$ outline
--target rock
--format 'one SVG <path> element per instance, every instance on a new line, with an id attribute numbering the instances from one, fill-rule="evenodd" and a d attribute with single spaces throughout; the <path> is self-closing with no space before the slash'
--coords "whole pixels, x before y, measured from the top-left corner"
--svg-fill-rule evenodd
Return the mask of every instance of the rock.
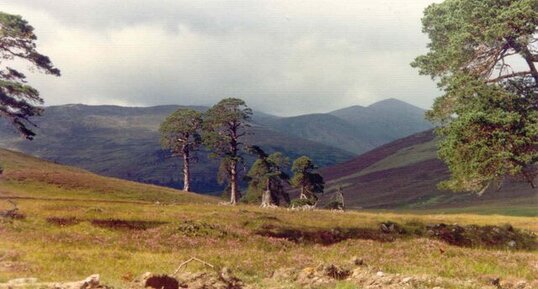
<path id="1" fill-rule="evenodd" d="M 525 281 L 520 281 L 516 283 L 515 288 L 516 289 L 526 289 L 527 285 L 527 282 Z"/>
<path id="2" fill-rule="evenodd" d="M 351 274 L 350 270 L 344 269 L 333 264 L 328 264 L 324 266 L 322 270 L 324 275 L 332 278 L 338 280 L 343 280 L 350 276 Z"/>
<path id="3" fill-rule="evenodd" d="M 244 286 L 243 285 L 242 281 L 238 278 L 234 276 L 229 268 L 224 267 L 221 271 L 220 274 L 220 279 L 225 282 L 227 286 L 226 288 L 241 288 Z"/>
<path id="4" fill-rule="evenodd" d="M 406 284 L 411 282 L 413 278 L 411 277 L 406 277 L 402 279 L 402 283 Z"/>
<path id="5" fill-rule="evenodd" d="M 381 271 L 378 271 L 376 274 L 376 276 L 381 277 L 385 276 L 383 275 L 385 274 Z"/>
<path id="6" fill-rule="evenodd" d="M 400 234 L 404 234 L 406 233 L 405 229 L 398 224 L 393 222 L 389 222 L 384 222 L 379 225 L 379 227 L 380 231 L 387 234 L 396 233 Z"/>
<path id="7" fill-rule="evenodd" d="M 83 283 L 81 287 L 82 288 L 98 288 L 100 284 L 100 276 L 99 274 L 95 274 L 88 277 L 84 280 L 82 281 Z"/>
<path id="8" fill-rule="evenodd" d="M 277 280 L 288 281 L 295 281 L 297 278 L 298 271 L 293 268 L 281 268 L 276 270 L 272 273 L 271 279 L 272 278 L 273 278 Z"/>
<path id="9" fill-rule="evenodd" d="M 512 240 L 507 243 L 508 247 L 513 248 L 515 248 L 517 244 L 514 240 Z"/>
<path id="10" fill-rule="evenodd" d="M 364 264 L 364 260 L 361 258 L 359 258 L 355 256 L 351 259 L 351 264 L 354 266 L 363 266 Z"/>
<path id="11" fill-rule="evenodd" d="M 100 277 L 98 274 L 94 274 L 81 281 L 69 282 L 45 283 L 38 283 L 36 278 L 22 278 L 10 280 L 8 283 L 2 284 L 0 282 L 0 288 L 30 288 L 53 289 L 108 289 L 109 287 L 105 285 L 100 284 Z"/>
<path id="12" fill-rule="evenodd" d="M 13 279 L 8 281 L 7 284 L 12 285 L 30 284 L 32 284 L 37 283 L 38 279 L 36 278 L 31 277 L 29 278 L 21 278 Z"/>
<path id="13" fill-rule="evenodd" d="M 492 278 L 490 281 L 492 285 L 496 286 L 497 288 L 501 288 L 500 279 L 499 277 L 495 277 L 497 278 Z"/>
<path id="14" fill-rule="evenodd" d="M 220 271 L 199 272 L 197 273 L 183 272 L 178 275 L 178 279 L 181 280 L 180 286 L 181 288 L 198 289 L 239 289 L 244 288 L 244 284 L 241 280 L 234 276 L 231 270 L 227 268 L 224 268 Z"/>

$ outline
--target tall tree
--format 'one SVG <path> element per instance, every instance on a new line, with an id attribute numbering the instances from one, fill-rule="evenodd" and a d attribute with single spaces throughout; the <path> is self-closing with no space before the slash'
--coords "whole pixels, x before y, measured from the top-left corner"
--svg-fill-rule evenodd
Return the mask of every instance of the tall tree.
<path id="1" fill-rule="evenodd" d="M 31 86 L 27 85 L 26 76 L 21 72 L 9 66 L 2 66 L 0 69 L 0 117 L 8 119 L 17 130 L 27 139 L 33 139 L 35 134 L 30 127 L 35 125 L 30 119 L 31 117 L 41 115 L 42 109 L 39 105 L 43 104 L 43 99 L 39 97 L 39 92 Z M 0 63 L 7 61 L 8 62 L 19 60 L 23 60 L 31 63 L 33 67 L 39 71 L 56 76 L 60 76 L 60 70 L 55 67 L 47 56 L 39 53 L 36 49 L 36 42 L 37 38 L 34 32 L 34 28 L 20 16 L 0 12 Z"/>
<path id="2" fill-rule="evenodd" d="M 191 109 L 179 109 L 167 117 L 161 125 L 159 130 L 161 135 L 161 144 L 163 148 L 168 149 L 175 155 L 183 158 L 183 167 L 184 191 L 190 191 L 190 172 L 191 162 L 197 158 L 195 154 L 201 143 L 200 131 L 202 124 L 202 115 L 201 113 Z"/>
<path id="3" fill-rule="evenodd" d="M 238 164 L 243 160 L 242 151 L 244 147 L 243 138 L 247 134 L 248 122 L 252 114 L 252 110 L 248 108 L 243 100 L 235 98 L 227 98 L 222 100 L 207 111 L 204 116 L 203 133 L 203 140 L 205 145 L 212 150 L 211 157 L 221 157 L 221 168 L 223 164 L 228 168 L 219 170 L 226 173 L 230 189 L 230 204 L 236 204 L 241 197 L 238 185 Z"/>
<path id="4" fill-rule="evenodd" d="M 534 186 L 538 156 L 538 72 L 536 66 L 538 59 L 538 0 L 446 0 L 442 3 L 429 5 L 422 20 L 423 30 L 430 37 L 429 52 L 416 58 L 412 66 L 419 68 L 421 74 L 429 75 L 438 81 L 438 85 L 444 90 L 444 94 L 436 99 L 432 109 L 426 115 L 440 126 L 437 131 L 441 138 L 438 154 L 447 164 L 451 172 L 451 179 L 441 183 L 441 187 L 459 191 L 474 191 L 482 193 L 493 183 L 501 184 L 504 177 L 509 176 L 522 177 Z"/>
<path id="5" fill-rule="evenodd" d="M 315 172 L 317 167 L 308 156 L 301 156 L 293 162 L 292 168 L 293 176 L 291 180 L 291 184 L 295 187 L 300 189 L 300 199 L 317 201 L 318 197 L 317 195 L 324 193 L 324 182 L 323 177 L 319 174 Z"/>
<path id="6" fill-rule="evenodd" d="M 247 195 L 251 195 L 251 199 L 261 199 L 261 207 L 267 207 L 280 204 L 281 199 L 289 203 L 289 197 L 284 188 L 284 183 L 289 182 L 289 176 L 283 171 L 289 164 L 289 159 L 279 152 L 268 155 L 260 148 L 256 146 L 252 146 L 251 151 L 258 155 L 258 159 L 254 162 L 247 175 L 249 179 L 249 190 Z"/>

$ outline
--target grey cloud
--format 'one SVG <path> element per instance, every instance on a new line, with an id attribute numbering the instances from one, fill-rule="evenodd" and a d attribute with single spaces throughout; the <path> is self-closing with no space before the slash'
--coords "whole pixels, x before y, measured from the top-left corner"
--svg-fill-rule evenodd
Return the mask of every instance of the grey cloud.
<path id="1" fill-rule="evenodd" d="M 261 110 L 284 115 L 328 111 L 349 105 L 366 104 L 389 97 L 396 97 L 422 107 L 428 107 L 439 92 L 429 79 L 418 75 L 409 65 L 415 56 L 424 52 L 427 39 L 420 32 L 420 19 L 423 8 L 434 1 L 427 0 L 405 1 L 152 1 L 57 0 L 53 1 L 20 0 L 7 3 L 2 9 L 7 12 L 21 14 L 35 26 L 40 41 L 39 46 L 63 71 L 62 79 L 54 79 L 40 75 L 32 75 L 31 81 L 42 93 L 48 104 L 76 103 L 138 105 L 151 105 L 175 103 L 208 105 L 228 96 L 243 97 L 251 107 Z"/>

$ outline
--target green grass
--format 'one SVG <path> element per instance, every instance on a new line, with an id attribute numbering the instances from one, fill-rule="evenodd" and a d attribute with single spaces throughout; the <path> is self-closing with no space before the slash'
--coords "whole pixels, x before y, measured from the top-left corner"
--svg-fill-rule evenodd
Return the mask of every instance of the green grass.
<path id="1" fill-rule="evenodd" d="M 268 225 L 305 231 L 330 230 L 337 228 L 355 228 L 376 229 L 380 222 L 390 220 L 403 224 L 411 222 L 434 223 L 438 222 L 481 225 L 510 223 L 518 228 L 538 231 L 537 219 L 498 216 L 454 215 L 407 215 L 387 213 L 373 213 L 293 212 L 285 210 L 266 210 L 255 207 L 240 206 L 236 207 L 188 204 L 166 205 L 100 202 L 89 202 L 82 200 L 19 200 L 18 204 L 22 213 L 26 215 L 26 219 L 0 223 L 0 256 L 12 256 L 7 260 L 15 264 L 7 270 L 0 270 L 0 282 L 17 277 L 34 276 L 46 281 L 80 279 L 94 273 L 100 273 L 106 282 L 121 287 L 126 286 L 123 276 L 137 276 L 146 271 L 171 273 L 181 261 L 196 256 L 220 267 L 229 267 L 247 282 L 255 282 L 269 276 L 273 270 L 282 267 L 302 268 L 315 266 L 321 262 L 343 264 L 353 256 L 361 256 L 370 265 L 386 272 L 405 274 L 428 274 L 436 276 L 465 279 L 483 275 L 495 275 L 504 278 L 518 278 L 531 280 L 538 272 L 536 267 L 532 266 L 538 256 L 536 251 L 515 251 L 457 247 L 435 240 L 424 238 L 405 238 L 391 242 L 383 242 L 367 239 L 349 239 L 326 246 L 314 243 L 296 243 L 285 239 L 265 237 L 256 233 Z M 91 224 L 95 220 L 120 220 L 162 222 L 162 225 L 144 230 L 102 227 Z M 79 224 L 60 226 L 47 221 L 50 217 L 79 219 Z M 198 224 L 192 229 L 186 229 L 193 224 Z M 441 255 L 440 249 L 447 251 Z"/>
<path id="2" fill-rule="evenodd" d="M 374 270 L 405 275 L 431 275 L 462 280 L 479 279 L 483 276 L 498 276 L 503 279 L 530 280 L 538 276 L 538 250 L 509 250 L 503 247 L 491 248 L 453 246 L 436 239 L 416 235 L 395 236 L 393 241 L 354 235 L 329 244 L 305 240 L 294 241 L 283 237 L 271 237 L 263 232 L 293 231 L 308 236 L 357 230 L 378 232 L 379 222 L 392 221 L 403 225 L 444 223 L 453 224 L 499 225 L 509 223 L 518 229 L 538 232 L 538 217 L 485 216 L 470 214 L 422 214 L 383 212 L 335 212 L 327 211 L 301 212 L 282 209 L 263 209 L 253 206 L 240 206 L 234 207 L 218 205 L 216 199 L 154 186 L 145 185 L 97 176 L 81 170 L 58 165 L 0 149 L 0 158 L 5 168 L 0 185 L 0 198 L 15 198 L 24 219 L 0 221 L 0 283 L 18 277 L 36 277 L 44 281 L 78 280 L 98 272 L 104 282 L 118 288 L 126 288 L 132 278 L 145 272 L 170 273 L 183 261 L 195 256 L 219 267 L 228 267 L 247 283 L 263 288 L 275 288 L 268 280 L 274 270 L 283 267 L 303 268 L 316 266 L 321 263 L 345 265 L 352 256 L 359 256 Z M 338 288 L 360 288 L 350 281 L 332 284 Z M 0 211 L 9 207 L 9 203 L 0 201 Z M 187 269 L 195 271 L 202 268 L 193 263 Z M 447 284 L 444 289 L 458 289 Z"/>
<path id="3" fill-rule="evenodd" d="M 427 160 L 432 159 L 437 157 L 436 146 L 436 142 L 437 141 L 433 140 L 428 142 L 419 144 L 403 149 L 376 163 L 361 171 L 359 175 L 366 175 L 373 172 L 381 171 L 405 166 L 412 165 L 412 164 Z"/>

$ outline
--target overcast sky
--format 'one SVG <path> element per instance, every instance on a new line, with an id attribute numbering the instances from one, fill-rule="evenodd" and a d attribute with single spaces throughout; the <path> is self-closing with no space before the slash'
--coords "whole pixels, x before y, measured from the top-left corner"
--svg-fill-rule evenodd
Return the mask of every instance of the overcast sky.
<path id="1" fill-rule="evenodd" d="M 421 76 L 408 64 L 418 55 L 426 51 L 427 37 L 421 33 L 420 19 L 424 8 L 437 0 L 361 0 L 301 1 L 295 0 L 257 1 L 99 0 L 24 0 L 8 1 L 0 0 L 0 11 L 21 15 L 36 28 L 39 50 L 50 57 L 63 73 L 61 78 L 36 74 L 30 75 L 31 84 L 40 90 L 48 105 L 74 103 L 143 106 L 164 104 L 209 105 L 225 97 L 242 97 L 252 108 L 280 115 L 325 112 L 351 105 L 367 105 L 379 100 L 394 97 L 424 108 L 429 107 L 439 92 L 429 77 Z"/>

